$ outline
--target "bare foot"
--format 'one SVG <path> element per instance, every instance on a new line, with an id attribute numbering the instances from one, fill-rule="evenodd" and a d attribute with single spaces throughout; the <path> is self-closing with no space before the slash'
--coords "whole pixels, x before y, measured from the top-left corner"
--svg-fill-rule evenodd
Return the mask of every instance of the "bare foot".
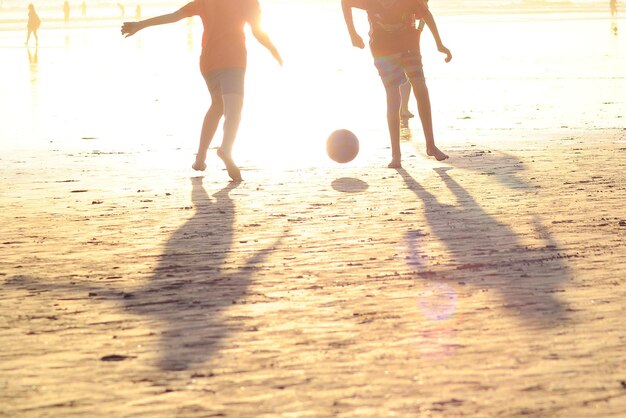
<path id="1" fill-rule="evenodd" d="M 206 167 L 207 167 L 206 163 L 199 161 L 196 160 L 192 165 L 192 168 L 197 171 L 205 171 Z"/>
<path id="2" fill-rule="evenodd" d="M 401 157 L 393 157 L 391 162 L 389 163 L 388 168 L 401 168 Z"/>
<path id="3" fill-rule="evenodd" d="M 406 111 L 401 113 L 401 119 L 406 120 L 414 117 L 414 114 L 409 111 Z"/>
<path id="4" fill-rule="evenodd" d="M 242 179 L 241 174 L 239 168 L 235 164 L 231 156 L 224 153 L 221 148 L 218 148 L 217 155 L 221 158 L 225 165 L 229 175 L 233 181 L 241 181 Z"/>
<path id="5" fill-rule="evenodd" d="M 434 148 L 427 149 L 427 155 L 435 157 L 437 161 L 441 161 L 445 160 L 449 158 L 449 156 L 440 150 L 436 147 L 432 147 Z"/>

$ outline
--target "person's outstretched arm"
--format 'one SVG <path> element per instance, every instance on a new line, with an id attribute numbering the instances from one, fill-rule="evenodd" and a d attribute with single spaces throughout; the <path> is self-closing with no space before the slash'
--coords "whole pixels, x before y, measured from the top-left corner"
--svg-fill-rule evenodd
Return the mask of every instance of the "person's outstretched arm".
<path id="1" fill-rule="evenodd" d="M 252 34 L 259 43 L 269 50 L 272 55 L 281 66 L 283 63 L 282 58 L 279 53 L 277 49 L 265 31 L 262 29 L 260 13 L 258 13 L 248 22 L 250 26 Z"/>
<path id="2" fill-rule="evenodd" d="M 178 11 L 171 13 L 136 22 L 124 22 L 121 29 L 121 33 L 126 37 L 132 36 L 140 30 L 148 27 L 172 23 L 179 21 L 184 18 L 189 16 L 183 9 L 178 10 Z"/>
<path id="3" fill-rule="evenodd" d="M 365 45 L 362 38 L 357 34 L 354 24 L 352 12 L 352 8 L 359 8 L 359 0 L 342 0 L 341 4 L 345 22 L 351 39 L 352 45 L 358 48 L 363 49 Z"/>
<path id="4" fill-rule="evenodd" d="M 442 42 L 433 16 L 430 11 L 426 8 L 423 18 L 423 20 L 430 30 L 435 40 L 438 50 L 446 55 L 445 61 L 448 62 L 452 59 L 452 55 L 449 49 L 444 46 Z"/>

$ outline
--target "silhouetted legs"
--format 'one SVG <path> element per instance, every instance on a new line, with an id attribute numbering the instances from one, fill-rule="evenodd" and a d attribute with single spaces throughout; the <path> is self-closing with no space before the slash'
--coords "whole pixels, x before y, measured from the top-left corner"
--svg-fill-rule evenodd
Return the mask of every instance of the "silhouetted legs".
<path id="1" fill-rule="evenodd" d="M 27 35 L 27 39 L 25 44 L 28 45 L 31 35 L 32 34 L 34 35 L 35 39 L 36 45 L 38 45 L 38 39 L 37 30 L 28 30 Z"/>
<path id="2" fill-rule="evenodd" d="M 390 85 L 385 87 L 387 102 L 387 116 L 388 128 L 390 136 L 392 153 L 392 159 L 388 166 L 390 168 L 401 168 L 400 133 L 400 114 L 401 98 L 399 86 L 395 85 Z"/>
<path id="3" fill-rule="evenodd" d="M 426 143 L 426 152 L 428 156 L 433 156 L 439 161 L 445 160 L 449 157 L 435 146 L 431 109 L 428 90 L 424 78 L 414 78 L 410 80 L 417 102 L 419 115 L 422 125 Z M 401 86 L 390 85 L 385 87 L 387 103 L 387 120 L 391 143 L 392 155 L 392 160 L 387 167 L 391 168 L 401 168 L 400 133 L 400 115 L 402 104 Z"/>
<path id="4" fill-rule="evenodd" d="M 401 168 L 400 131 L 400 120 L 406 107 L 402 100 L 407 100 L 412 86 L 417 101 L 418 111 L 423 128 L 426 144 L 426 155 L 435 157 L 439 161 L 447 159 L 449 157 L 436 147 L 434 139 L 430 99 L 424 76 L 421 57 L 419 50 L 415 49 L 385 56 L 374 56 L 374 63 L 385 87 L 387 106 L 387 118 L 392 150 L 392 160 L 388 166 L 389 168 Z"/>
<path id="5" fill-rule="evenodd" d="M 208 149 L 211 143 L 223 114 L 223 105 L 222 100 L 213 98 L 211 105 L 205 116 L 202 127 L 198 151 L 195 162 L 192 166 L 193 170 L 203 171 L 207 168 L 205 163 Z"/>
<path id="6" fill-rule="evenodd" d="M 224 134 L 222 144 L 217 152 L 218 156 L 222 159 L 227 169 L 229 175 L 233 181 L 241 181 L 241 176 L 240 171 L 232 159 L 232 147 L 239 127 L 243 105 L 243 95 L 235 94 L 223 94 L 224 122 L 223 128 Z"/>
<path id="7" fill-rule="evenodd" d="M 409 111 L 408 106 L 411 94 L 411 85 L 408 80 L 400 85 L 401 102 L 401 106 L 400 113 L 402 119 L 407 119 L 412 118 L 415 116 Z"/>
<path id="8" fill-rule="evenodd" d="M 240 171 L 232 159 L 232 149 L 238 130 L 240 122 L 244 96 L 244 90 L 245 68 L 220 68 L 203 74 L 211 96 L 212 104 L 204 118 L 198 151 L 192 168 L 199 171 L 205 171 L 207 153 L 222 116 L 224 117 L 222 143 L 216 154 L 222 159 L 232 180 L 241 181 Z"/>
<path id="9" fill-rule="evenodd" d="M 243 95 L 237 94 L 223 94 L 220 99 L 214 97 L 211 106 L 205 116 L 202 128 L 199 146 L 195 161 L 192 166 L 193 170 L 204 171 L 206 168 L 206 160 L 208 149 L 216 132 L 217 128 L 222 117 L 224 117 L 223 132 L 223 139 L 222 144 L 217 152 L 218 156 L 222 159 L 232 180 L 237 181 L 241 180 L 240 171 L 232 159 L 232 147 L 237 134 L 238 128 L 240 123 L 243 104 Z"/>
<path id="10" fill-rule="evenodd" d="M 413 78 L 410 80 L 417 101 L 419 117 L 422 125 L 426 143 L 426 151 L 428 156 L 433 156 L 439 161 L 447 159 L 447 155 L 436 147 L 434 137 L 432 119 L 431 106 L 428 89 L 424 78 Z"/>

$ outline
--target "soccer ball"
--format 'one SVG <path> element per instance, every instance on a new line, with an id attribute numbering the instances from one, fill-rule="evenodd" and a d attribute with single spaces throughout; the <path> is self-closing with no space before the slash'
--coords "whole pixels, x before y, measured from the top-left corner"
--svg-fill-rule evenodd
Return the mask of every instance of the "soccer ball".
<path id="1" fill-rule="evenodd" d="M 346 163 L 352 161 L 357 155 L 359 151 L 359 143 L 358 139 L 354 133 L 346 129 L 340 129 L 331 133 L 327 140 L 326 147 L 327 145 L 327 153 L 331 159 L 339 163 Z"/>

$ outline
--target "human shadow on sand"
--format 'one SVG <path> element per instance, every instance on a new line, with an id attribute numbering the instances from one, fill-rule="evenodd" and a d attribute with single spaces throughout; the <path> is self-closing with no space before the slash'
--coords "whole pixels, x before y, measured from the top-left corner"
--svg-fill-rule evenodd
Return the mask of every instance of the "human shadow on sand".
<path id="1" fill-rule="evenodd" d="M 224 310 L 246 295 L 253 273 L 259 269 L 258 265 L 273 251 L 277 243 L 254 254 L 240 267 L 240 260 L 229 260 L 233 245 L 235 206 L 228 193 L 239 184 L 233 182 L 227 187 L 215 193 L 212 200 L 202 186 L 202 178 L 193 178 L 192 201 L 197 212 L 169 238 L 165 246 L 159 263 L 146 285 L 134 292 L 124 304 L 126 309 L 136 314 L 157 319 L 161 326 L 161 352 L 159 365 L 162 369 L 173 370 L 186 369 L 195 363 L 202 362 L 211 357 L 225 335 L 232 331 L 221 317 Z"/>
<path id="2" fill-rule="evenodd" d="M 123 288 L 112 289 L 108 286 L 48 283 L 22 277 L 15 278 L 7 284 L 36 293 L 45 290 L 84 295 L 88 292 L 99 300 L 114 301 L 133 314 L 138 315 L 143 323 L 159 340 L 157 349 L 147 349 L 151 354 L 156 351 L 157 367 L 163 370 L 185 370 L 205 362 L 212 357 L 226 336 L 233 332 L 241 331 L 241 326 L 235 321 L 228 321 L 223 313 L 247 294 L 253 275 L 261 269 L 260 265 L 279 244 L 281 237 L 277 238 L 272 244 L 252 254 L 244 261 L 232 259 L 233 249 L 235 206 L 228 193 L 239 185 L 233 182 L 210 197 L 202 185 L 202 178 L 192 178 L 192 199 L 196 212 L 192 217 L 173 233 L 165 245 L 158 264 L 144 286 L 135 289 Z"/>
<path id="3" fill-rule="evenodd" d="M 448 268 L 443 275 L 449 278 L 460 279 L 470 284 L 496 290 L 502 297 L 504 307 L 529 324 L 553 327 L 567 316 L 567 309 L 563 301 L 555 296 L 562 290 L 558 288 L 568 279 L 569 273 L 558 247 L 546 228 L 541 228 L 539 217 L 534 217 L 532 222 L 544 244 L 538 247 L 530 247 L 522 242 L 522 238 L 507 225 L 499 221 L 485 211 L 467 191 L 448 174 L 449 168 L 436 168 L 436 172 L 446 186 L 456 198 L 456 205 L 443 204 L 430 192 L 423 187 L 404 169 L 397 170 L 407 186 L 424 204 L 425 218 L 431 234 L 446 246 L 448 256 L 444 263 Z M 404 239 L 410 241 L 425 235 L 421 232 L 409 231 Z"/>
<path id="4" fill-rule="evenodd" d="M 475 172 L 481 175 L 489 176 L 508 189 L 519 190 L 532 188 L 534 187 L 521 176 L 527 169 L 523 160 L 512 154 L 503 151 L 495 150 L 489 150 L 473 149 L 460 153 L 454 158 L 445 161 L 447 164 L 462 169 Z"/>

